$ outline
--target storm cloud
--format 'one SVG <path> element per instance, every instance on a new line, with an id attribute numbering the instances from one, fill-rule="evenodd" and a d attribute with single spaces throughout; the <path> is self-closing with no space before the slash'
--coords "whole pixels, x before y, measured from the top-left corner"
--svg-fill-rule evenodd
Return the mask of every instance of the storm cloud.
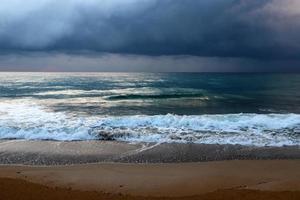
<path id="1" fill-rule="evenodd" d="M 0 8 L 0 50 L 2 54 L 20 51 L 52 51 L 70 53 L 86 51 L 91 52 L 100 52 L 126 54 L 153 55 L 189 55 L 207 57 L 239 57 L 261 59 L 300 59 L 300 2 L 296 0 L 174 0 L 69 0 L 62 1 L 53 0 L 2 0 Z"/>
<path id="2" fill-rule="evenodd" d="M 206 71 L 220 72 L 227 71 L 300 71 L 300 0 L 294 0 L 63 0 L 2 0 L 0 6 L 0 70 L 11 71 Z"/>

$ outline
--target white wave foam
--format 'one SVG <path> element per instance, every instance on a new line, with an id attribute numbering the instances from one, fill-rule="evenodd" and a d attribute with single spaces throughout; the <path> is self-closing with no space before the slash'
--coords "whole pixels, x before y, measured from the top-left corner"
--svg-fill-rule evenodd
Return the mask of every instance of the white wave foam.
<path id="1" fill-rule="evenodd" d="M 100 90 L 82 90 L 70 89 L 62 90 L 48 91 L 35 93 L 34 95 L 40 96 L 55 95 L 70 95 L 74 96 L 79 95 L 100 95 L 125 94 L 138 94 L 142 93 L 149 94 L 153 94 L 160 90 L 153 88 L 147 88 L 143 87 L 145 88 L 140 88 L 140 90 L 137 88 L 130 88 L 120 89 Z"/>
<path id="2" fill-rule="evenodd" d="M 78 118 L 74 118 L 70 117 L 63 113 L 58 112 L 56 113 L 52 112 L 48 112 L 44 107 L 28 102 L 31 100 L 21 101 L 22 100 L 10 102 L 6 101 L 0 103 L 0 139 L 17 139 L 40 140 L 64 140 L 68 141 L 73 140 L 83 140 L 96 139 L 89 134 L 89 125 L 88 121 Z"/>
<path id="3" fill-rule="evenodd" d="M 39 140 L 61 140 L 65 141 L 76 140 L 109 139 L 132 142 L 179 142 L 183 143 L 187 142 L 213 144 L 235 144 L 265 146 L 300 145 L 300 114 L 235 114 L 213 115 L 182 116 L 169 114 L 167 115 L 145 116 L 99 117 L 85 117 L 81 118 L 61 112 L 53 112 L 48 110 L 44 107 L 33 103 L 29 100 L 0 101 L 0 139 L 10 139 L 14 138 L 18 139 Z"/>
<path id="4" fill-rule="evenodd" d="M 33 94 L 36 96 L 40 96 L 57 95 L 68 95 L 72 96 L 89 95 L 103 95 L 110 94 L 110 91 L 112 90 L 79 90 L 71 89 L 67 89 L 65 90 L 58 90 L 52 91 L 40 92 Z"/>
<path id="5" fill-rule="evenodd" d="M 236 114 L 214 115 L 182 116 L 167 114 L 169 115 L 147 116 L 110 117 L 103 119 L 98 122 L 96 132 L 107 137 L 108 132 L 110 137 L 116 138 L 120 140 L 130 141 L 163 142 L 184 142 L 205 143 L 232 144 L 253 145 L 262 146 L 267 145 L 271 146 L 294 145 L 300 145 L 300 115 L 294 114 Z"/>

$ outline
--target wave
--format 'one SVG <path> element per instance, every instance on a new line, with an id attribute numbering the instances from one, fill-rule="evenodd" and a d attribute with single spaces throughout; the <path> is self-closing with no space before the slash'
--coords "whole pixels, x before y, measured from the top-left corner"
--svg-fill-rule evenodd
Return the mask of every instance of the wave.
<path id="1" fill-rule="evenodd" d="M 34 93 L 33 96 L 36 97 L 44 97 L 42 98 L 48 97 L 57 98 L 62 97 L 60 98 L 86 97 L 90 97 L 97 96 L 102 97 L 106 100 L 123 100 L 154 99 L 158 99 L 181 98 L 189 98 L 198 97 L 209 98 L 204 95 L 206 91 L 193 89 L 175 88 L 160 88 L 160 89 L 148 87 L 142 87 L 140 88 L 126 88 L 122 89 L 98 90 L 78 90 L 74 89 L 58 90 L 54 90 Z"/>
<path id="2" fill-rule="evenodd" d="M 38 140 L 58 140 L 65 141 L 80 140 L 84 140 L 97 139 L 89 134 L 89 128 L 91 120 L 88 120 L 80 118 L 69 116 L 65 113 L 61 112 L 53 112 L 42 106 L 31 102 L 31 100 L 14 100 L 10 101 L 2 101 L 0 104 L 0 139 L 15 139 Z"/>
<path id="3" fill-rule="evenodd" d="M 106 97 L 106 99 L 111 100 L 127 100 L 144 99 L 162 99 L 179 98 L 185 98 L 202 97 L 206 97 L 202 94 L 147 94 L 143 95 L 135 94 L 130 94 L 126 95 L 114 95 Z"/>
<path id="4" fill-rule="evenodd" d="M 300 115 L 294 114 L 236 114 L 214 115 L 183 116 L 168 114 L 169 115 L 146 116 L 109 117 L 98 121 L 98 125 L 94 126 L 93 132 L 100 138 L 107 139 L 112 139 L 136 142 L 184 142 L 215 144 L 235 144 L 248 145 L 265 146 L 300 145 Z"/>
<path id="5" fill-rule="evenodd" d="M 144 115 L 126 116 L 80 117 L 61 112 L 54 112 L 40 105 L 23 101 L 6 101 L 0 102 L 0 139 L 52 140 L 68 141 L 77 140 L 113 140 L 131 142 L 163 142 L 221 144 L 239 144 L 244 145 L 267 146 L 300 145 L 300 114 L 234 114 L 212 115 L 196 115 L 184 116 L 171 114 L 148 116 Z"/>

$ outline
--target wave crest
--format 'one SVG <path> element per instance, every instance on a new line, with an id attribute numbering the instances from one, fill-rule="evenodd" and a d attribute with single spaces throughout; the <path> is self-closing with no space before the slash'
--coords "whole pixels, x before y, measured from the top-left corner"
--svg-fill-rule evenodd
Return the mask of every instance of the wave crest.
<path id="1" fill-rule="evenodd" d="M 294 114 L 236 114 L 214 115 L 181 116 L 169 114 L 168 115 L 146 116 L 109 117 L 100 120 L 94 128 L 92 132 L 101 138 L 107 139 L 107 138 L 119 140 L 139 142 L 186 142 L 216 144 L 231 144 L 254 145 L 261 146 L 268 145 L 272 146 L 293 145 L 300 145 L 300 115 Z"/>
<path id="2" fill-rule="evenodd" d="M 22 101 L 13 103 L 8 101 L 0 103 L 0 139 L 53 140 L 69 141 L 74 140 L 114 140 L 130 142 L 174 142 L 185 143 L 190 142 L 194 143 L 217 144 L 235 144 L 261 146 L 269 146 L 300 145 L 300 114 L 234 114 L 212 115 L 195 115 L 183 116 L 170 114 L 166 115 L 156 115 L 152 116 L 138 115 L 133 116 L 83 117 L 73 116 L 63 112 L 55 112 L 48 110 L 42 106 Z"/>

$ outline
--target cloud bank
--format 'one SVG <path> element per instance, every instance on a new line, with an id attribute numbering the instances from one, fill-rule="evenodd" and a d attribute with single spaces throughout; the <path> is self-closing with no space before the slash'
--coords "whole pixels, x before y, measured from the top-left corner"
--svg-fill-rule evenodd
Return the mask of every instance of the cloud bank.
<path id="1" fill-rule="evenodd" d="M 91 65 L 90 69 L 95 69 L 97 65 L 101 66 L 108 65 L 115 66 L 117 70 L 124 65 L 121 71 L 126 71 L 126 66 L 132 66 L 129 71 L 139 64 L 142 70 L 151 71 L 155 66 L 162 65 L 166 66 L 165 71 L 178 71 L 186 67 L 188 71 L 252 71 L 272 71 L 270 65 L 274 66 L 274 70 L 299 71 L 300 59 L 300 0 L 294 0 L 135 0 L 25 0 L 2 0 L 0 7 L 0 71 L 22 65 L 26 66 L 39 64 L 61 66 L 60 70 L 64 70 L 63 65 L 70 66 L 70 59 L 77 60 L 72 65 L 80 68 L 78 63 L 87 63 Z M 51 61 L 52 54 L 57 59 L 62 62 Z M 135 59 L 126 55 L 136 55 Z M 108 70 L 104 67 L 99 68 L 103 70 Z M 30 60 L 33 56 L 35 61 Z M 112 59 L 118 60 L 114 63 Z M 218 68 L 223 62 L 223 66 Z M 33 70 L 37 67 L 29 68 Z"/>
<path id="2" fill-rule="evenodd" d="M 0 48 L 2 53 L 18 51 L 51 51 L 74 52 L 82 51 L 116 53 L 151 55 L 187 55 L 221 57 L 244 57 L 266 59 L 300 59 L 300 2 L 296 0 L 187 0 L 69 0 L 62 1 L 54 0 L 2 0 L 0 8 Z"/>

